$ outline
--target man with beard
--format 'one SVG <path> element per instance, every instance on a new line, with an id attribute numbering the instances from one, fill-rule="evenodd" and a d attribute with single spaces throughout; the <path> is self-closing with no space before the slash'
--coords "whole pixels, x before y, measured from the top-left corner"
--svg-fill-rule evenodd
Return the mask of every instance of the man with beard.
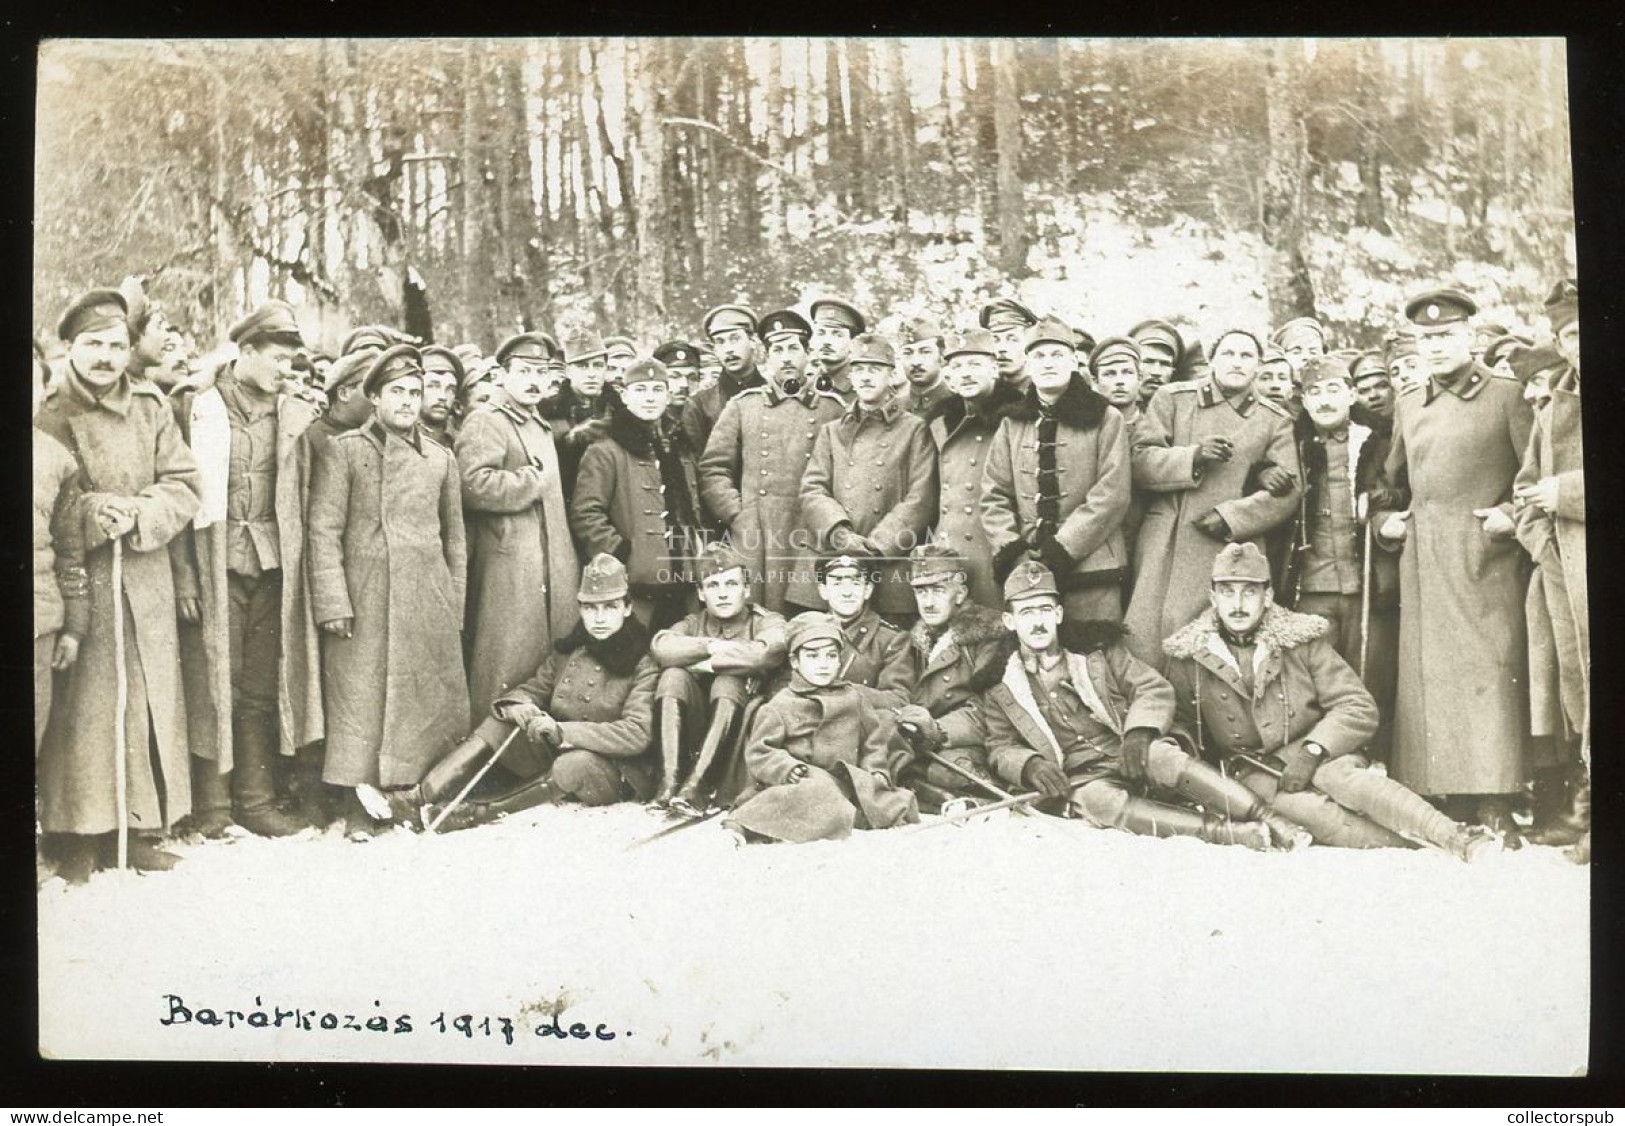
<path id="1" fill-rule="evenodd" d="M 633 609 L 654 632 L 666 629 L 694 608 L 692 560 L 702 543 L 695 464 L 681 429 L 666 412 L 671 375 L 659 360 L 643 359 L 626 369 L 623 400 L 611 402 L 607 435 L 589 447 L 583 457 L 569 511 L 570 528 L 586 553 L 611 555 L 627 568 Z"/>
<path id="2" fill-rule="evenodd" d="M 742 305 L 720 305 L 706 313 L 703 323 L 703 331 L 714 347 L 722 369 L 716 384 L 695 394 L 683 414 L 683 423 L 692 450 L 704 451 L 724 405 L 742 390 L 761 385 L 763 377 L 757 366 L 760 342 L 757 336 L 757 317 L 751 309 Z"/>
<path id="3" fill-rule="evenodd" d="M 448 451 L 454 449 L 457 427 L 456 408 L 461 385 L 465 377 L 461 359 L 450 349 L 436 344 L 422 348 L 423 378 L 423 401 L 421 423 L 424 435 Z"/>
<path id="4" fill-rule="evenodd" d="M 773 612 L 812 607 L 816 601 L 812 554 L 814 538 L 800 505 L 801 488 L 819 429 L 845 412 L 839 396 L 806 384 L 810 325 L 791 309 L 763 317 L 760 328 L 768 346 L 766 384 L 740 392 L 725 405 L 698 465 L 702 502 L 714 522 L 730 531 L 732 543 L 758 578 L 760 603 Z"/>
<path id="5" fill-rule="evenodd" d="M 492 794 L 471 797 L 441 820 L 438 832 L 464 829 L 540 805 L 568 801 L 596 807 L 626 800 L 646 800 L 653 793 L 656 765 L 650 752 L 654 689 L 659 670 L 648 654 L 649 633 L 631 610 L 627 572 L 618 560 L 602 554 L 593 557 L 582 571 L 577 588 L 578 624 L 556 642 L 532 676 L 493 702 L 490 715 L 457 748 L 434 764 L 416 786 L 389 795 L 394 819 L 430 825 L 516 725 L 534 746 L 548 748 L 546 773 Z"/>
<path id="6" fill-rule="evenodd" d="M 239 355 L 214 372 L 211 389 L 182 399 L 183 432 L 200 466 L 204 503 L 188 536 L 173 549 L 187 688 L 190 745 L 193 756 L 193 824 L 204 836 L 220 837 L 233 822 L 257 836 L 288 836 L 308 823 L 279 809 L 274 767 L 280 754 L 289 758 L 324 735 L 318 642 L 305 585 L 306 524 L 303 486 L 310 474 L 303 434 L 317 416 L 304 398 L 284 391 L 288 372 L 304 346 L 293 308 L 273 300 L 258 307 L 229 330 Z M 296 779 L 301 787 L 315 783 L 307 774 Z"/>
<path id="7" fill-rule="evenodd" d="M 198 511 L 203 484 L 164 393 L 150 383 L 132 381 L 128 374 L 130 342 L 126 300 L 115 290 L 93 290 L 73 302 L 59 324 L 57 333 L 68 348 L 63 384 L 36 415 L 35 426 L 78 457 L 85 490 L 77 506 L 83 532 L 90 605 L 89 626 L 74 663 L 55 683 L 51 713 L 37 758 L 38 816 L 44 847 L 68 882 L 83 882 L 94 869 L 116 861 L 118 830 L 130 830 L 128 861 L 138 870 L 170 869 L 179 859 L 158 847 L 157 838 L 191 809 L 185 702 L 177 653 L 177 608 L 168 546 Z M 115 760 L 123 750 L 127 820 L 120 826 Z M 115 594 L 112 577 L 114 540 L 122 540 L 122 588 Z M 123 717 L 116 712 L 120 657 L 128 689 Z M 123 615 L 123 653 L 115 649 L 113 614 Z M 122 719 L 122 746 L 114 730 Z"/>
<path id="8" fill-rule="evenodd" d="M 1176 327 L 1166 321 L 1153 319 L 1140 322 L 1131 329 L 1128 335 L 1139 347 L 1141 355 L 1140 399 L 1142 406 L 1147 405 L 1157 389 L 1176 378 L 1175 372 L 1182 360 L 1185 346 L 1183 339 Z"/>
<path id="9" fill-rule="evenodd" d="M 473 715 L 483 716 L 495 700 L 538 667 L 555 642 L 574 626 L 578 562 L 570 535 L 554 425 L 538 414 L 546 378 L 545 358 L 527 341 L 508 353 L 492 403 L 465 418 L 455 449 L 469 525 L 470 649 L 469 674 Z M 541 772 L 545 750 L 518 742 L 503 762 L 525 778 Z"/>
<path id="10" fill-rule="evenodd" d="M 1406 787 L 1372 769 L 1361 753 L 1377 724 L 1376 705 L 1351 668 L 1331 647 L 1326 620 L 1275 605 L 1267 561 L 1255 544 L 1226 545 L 1213 562 L 1209 609 L 1166 640 L 1167 674 L 1175 689 L 1178 733 L 1201 757 L 1218 760 L 1226 774 L 1239 780 L 1279 816 L 1310 831 L 1316 844 L 1358 848 L 1399 847 L 1425 843 L 1470 863 L 1500 850 L 1494 835 L 1456 823 Z"/>
<path id="11" fill-rule="evenodd" d="M 929 418 L 938 406 L 954 396 L 942 378 L 944 337 L 941 327 L 934 319 L 924 316 L 911 316 L 904 319 L 899 331 L 899 367 L 904 378 L 907 397 L 906 406 L 909 412 L 923 419 Z"/>
<path id="12" fill-rule="evenodd" d="M 1072 332 L 1061 322 L 1046 317 L 1029 331 L 1025 364 L 1031 382 L 1021 401 L 1004 409 L 1002 421 L 990 444 L 983 480 L 981 512 L 997 578 L 1007 576 L 1021 559 L 1034 554 L 1058 576 L 1068 614 L 1079 620 L 1121 620 L 1121 590 L 1127 562 L 1121 528 L 1130 501 L 1131 463 L 1123 418 L 1075 371 Z"/>
<path id="13" fill-rule="evenodd" d="M 1571 728 L 1578 733 L 1582 763 L 1572 771 L 1570 811 L 1534 839 L 1540 844 L 1575 843 L 1570 857 L 1581 863 L 1590 860 L 1590 795 L 1589 766 L 1591 752 L 1589 699 L 1590 669 L 1584 468 L 1580 415 L 1580 338 L 1577 284 L 1566 280 L 1555 287 L 1544 309 L 1564 366 L 1550 379 L 1550 401 L 1539 408 L 1514 489 L 1517 506 L 1518 539 L 1538 565 L 1537 576 L 1552 626 L 1560 681 L 1562 709 Z"/>
<path id="14" fill-rule="evenodd" d="M 880 617 L 870 604 L 882 573 L 872 557 L 847 554 L 821 557 L 816 568 L 819 595 L 840 626 L 846 645 L 839 675 L 843 680 L 875 690 L 895 705 L 906 704 L 914 679 L 914 666 L 908 633 Z"/>
<path id="15" fill-rule="evenodd" d="M 1018 391 L 1025 391 L 1027 378 L 1023 370 L 1027 330 L 1038 322 L 1037 316 L 1024 305 L 1010 298 L 999 298 L 984 305 L 979 312 L 978 324 L 993 335 L 1000 379 Z"/>
<path id="16" fill-rule="evenodd" d="M 792 675 L 789 683 L 763 705 L 751 729 L 743 757 L 753 785 L 724 823 L 749 839 L 795 842 L 845 838 L 854 829 L 883 829 L 919 821 L 915 795 L 894 785 L 887 765 L 888 717 L 870 692 L 841 678 L 846 638 L 829 614 L 809 611 L 788 625 L 786 640 Z"/>
<path id="17" fill-rule="evenodd" d="M 974 329 L 945 339 L 944 384 L 952 394 L 927 416 L 928 428 L 938 449 L 939 501 L 934 528 L 935 539 L 948 545 L 963 557 L 970 599 L 989 610 L 997 609 L 1000 589 L 993 575 L 992 554 L 980 516 L 980 499 L 988 446 L 999 425 L 1001 408 L 1020 399 L 1017 391 L 999 377 L 994 337 L 988 330 Z"/>
<path id="18" fill-rule="evenodd" d="M 877 334 L 864 333 L 853 342 L 847 374 L 854 399 L 842 417 L 821 427 L 801 482 L 801 517 L 825 551 L 853 552 L 875 557 L 882 576 L 875 600 L 877 610 L 897 625 L 908 625 L 914 615 L 914 600 L 906 582 L 908 552 L 921 542 L 938 505 L 937 453 L 925 423 L 902 409 L 889 383 L 897 363 L 891 344 Z"/>
<path id="19" fill-rule="evenodd" d="M 1263 351 L 1256 335 L 1234 328 L 1216 337 L 1212 350 L 1210 375 L 1199 382 L 1170 383 L 1158 391 L 1145 412 L 1132 454 L 1133 481 L 1151 497 L 1138 537 L 1134 560 L 1135 586 L 1126 617 L 1130 648 L 1146 663 L 1159 668 L 1164 660 L 1157 642 L 1202 611 L 1204 580 L 1218 551 L 1227 543 L 1256 540 L 1291 519 L 1297 508 L 1295 488 L 1282 497 L 1249 485 L 1255 465 L 1266 460 L 1296 479 L 1298 467 L 1291 420 L 1278 405 L 1257 395 L 1251 384 Z"/>
<path id="20" fill-rule="evenodd" d="M 867 331 L 867 321 L 863 314 L 845 300 L 834 297 L 826 297 L 811 302 L 810 370 L 816 375 L 815 387 L 838 394 L 844 403 L 851 402 L 851 388 L 848 370 L 853 339 Z"/>
<path id="21" fill-rule="evenodd" d="M 1448 289 L 1422 293 L 1406 304 L 1406 316 L 1418 327 L 1418 352 L 1429 373 L 1427 384 L 1402 391 L 1397 400 L 1393 442 L 1384 471 L 1397 507 L 1374 515 L 1376 534 L 1389 549 L 1401 552 L 1400 671 L 1393 760 L 1394 776 L 1424 795 L 1451 795 L 1458 811 L 1501 833 L 1514 833 L 1508 799 L 1525 781 L 1523 710 L 1519 689 L 1526 672 L 1525 575 L 1514 533 L 1513 485 L 1528 445 L 1533 416 L 1516 379 L 1493 374 L 1472 359 L 1470 319 L 1478 307 L 1465 293 Z"/>
<path id="22" fill-rule="evenodd" d="M 654 636 L 649 654 L 662 670 L 656 688 L 656 719 L 663 774 L 655 802 L 685 814 L 697 814 L 705 800 L 707 776 L 728 772 L 713 769 L 717 758 L 732 746 L 742 729 L 747 704 L 764 692 L 783 665 L 785 654 L 785 619 L 751 598 L 751 577 L 744 557 L 724 543 L 710 543 L 696 562 L 702 608 Z M 697 742 L 698 748 L 685 779 L 681 768 L 689 757 L 685 752 Z"/>
<path id="23" fill-rule="evenodd" d="M 999 683 L 983 694 L 981 705 L 990 762 L 1005 784 L 1043 793 L 1045 800 L 1075 813 L 1093 826 L 1158 837 L 1187 836 L 1218 844 L 1238 844 L 1258 850 L 1289 849 L 1309 844 L 1306 833 L 1272 811 L 1244 786 L 1186 752 L 1170 735 L 1176 703 L 1171 683 L 1121 645 L 1122 627 L 1114 621 L 1066 622 L 1061 595 L 1050 569 L 1030 559 L 1018 566 L 1005 583 L 1004 625 L 1018 638 L 1019 649 L 1007 658 Z M 1201 804 L 1206 813 L 1140 794 L 1144 788 Z"/>

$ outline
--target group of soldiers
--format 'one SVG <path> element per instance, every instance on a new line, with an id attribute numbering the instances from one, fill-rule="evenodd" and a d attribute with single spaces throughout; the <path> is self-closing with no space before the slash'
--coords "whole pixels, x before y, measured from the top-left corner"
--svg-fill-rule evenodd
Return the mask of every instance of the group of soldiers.
<path id="1" fill-rule="evenodd" d="M 34 516 L 36 738 L 42 856 L 71 883 L 124 856 L 139 870 L 173 867 L 165 836 L 290 835 L 337 820 L 359 841 L 396 826 L 464 829 L 541 803 L 643 801 L 679 819 L 717 816 L 744 840 L 805 841 L 1014 804 L 1107 828 L 1261 848 L 1431 846 L 1468 860 L 1529 840 L 1589 857 L 1589 693 L 1577 287 L 1565 280 L 1545 303 L 1543 341 L 1479 323 L 1473 298 L 1454 288 L 1418 293 L 1380 351 L 1337 351 L 1316 319 L 1219 332 L 1205 348 L 1162 319 L 1102 339 L 1003 297 L 950 332 L 927 316 L 895 315 L 881 325 L 840 297 L 767 313 L 728 303 L 704 315 L 699 344 L 514 334 L 494 351 L 423 343 L 383 325 L 356 328 L 333 357 L 310 349 L 295 308 L 270 300 L 238 321 L 219 360 L 193 371 L 174 361 L 173 330 L 137 286 L 88 291 L 60 319 L 61 363 L 36 348 Z"/>

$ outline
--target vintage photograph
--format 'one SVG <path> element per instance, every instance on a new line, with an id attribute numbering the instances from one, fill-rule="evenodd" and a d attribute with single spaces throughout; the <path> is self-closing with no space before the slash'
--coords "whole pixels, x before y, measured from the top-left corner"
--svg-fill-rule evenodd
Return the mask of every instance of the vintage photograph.
<path id="1" fill-rule="evenodd" d="M 39 45 L 34 161 L 33 616 L 40 1056 L 67 1059 L 1580 1076 L 1590 1063 L 1590 689 L 1577 260 L 1563 39 L 534 38 L 480 39 L 51 39 Z"/>

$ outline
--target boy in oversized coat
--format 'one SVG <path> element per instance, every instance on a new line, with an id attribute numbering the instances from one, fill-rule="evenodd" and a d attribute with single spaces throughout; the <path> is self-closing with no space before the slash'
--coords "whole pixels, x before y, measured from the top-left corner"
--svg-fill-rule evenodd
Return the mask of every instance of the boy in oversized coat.
<path id="1" fill-rule="evenodd" d="M 753 785 L 724 823 L 749 838 L 794 842 L 845 838 L 854 828 L 881 829 L 919 820 L 915 795 L 894 785 L 886 763 L 890 719 L 869 693 L 839 678 L 845 639 L 836 619 L 822 612 L 808 612 L 791 621 L 786 636 L 792 671 L 790 683 L 763 705 L 750 732 L 744 755 Z"/>
<path id="2" fill-rule="evenodd" d="M 1131 470 L 1125 424 L 1121 415 L 1076 372 L 1073 330 L 1048 317 L 1029 330 L 1025 353 L 1029 385 L 1020 401 L 1007 409 L 991 443 L 982 480 L 981 513 L 997 579 L 1007 576 L 1019 560 L 1034 554 L 1047 565 L 1060 583 L 1068 614 L 1076 620 L 1120 620 L 1122 612 L 1121 591 L 1128 561 L 1121 528 L 1131 500 Z"/>
<path id="3" fill-rule="evenodd" d="M 435 764 L 416 787 L 390 798 L 396 817 L 429 825 L 488 757 L 497 752 L 515 725 L 551 755 L 551 764 L 543 776 L 495 792 L 475 795 L 447 815 L 439 831 L 462 829 L 538 805 L 567 801 L 596 806 L 627 800 L 648 800 L 654 789 L 658 766 L 651 751 L 654 690 L 659 671 L 648 654 L 649 632 L 633 614 L 627 568 L 611 555 L 597 554 L 583 569 L 576 592 L 581 618 L 530 678 L 494 702 L 489 716 L 451 753 Z"/>
<path id="4" fill-rule="evenodd" d="M 421 404 L 422 375 L 416 348 L 400 344 L 378 355 L 362 384 L 375 409 L 371 422 L 335 437 L 316 464 L 308 521 L 310 582 L 315 619 L 324 633 L 323 674 L 326 735 L 325 782 L 347 789 L 347 835 L 356 840 L 371 837 L 390 812 L 382 791 L 410 787 L 459 740 L 468 725 L 468 692 L 461 657 L 465 564 L 464 532 L 457 467 L 450 453 L 421 433 L 417 421 Z"/>
<path id="5" fill-rule="evenodd" d="M 1370 768 L 1361 751 L 1378 727 L 1376 705 L 1355 672 L 1335 651 L 1326 619 L 1292 611 L 1274 604 L 1268 560 L 1256 544 L 1232 544 L 1221 551 L 1211 567 L 1210 609 L 1165 640 L 1167 675 L 1175 688 L 1178 732 L 1202 757 L 1216 761 L 1284 818 L 1309 830 L 1318 844 L 1366 848 L 1425 843 L 1470 862 L 1500 848 L 1490 833 L 1456 823 L 1403 785 Z"/>
<path id="6" fill-rule="evenodd" d="M 1183 750 L 1169 735 L 1175 712 L 1174 692 L 1168 681 L 1122 646 L 1123 628 L 1112 620 L 1065 623 L 1062 597 L 1052 571 L 1030 560 L 1017 567 L 1006 581 L 1004 623 L 1018 636 L 1020 649 L 1008 657 L 1000 680 L 981 700 L 990 763 L 1006 784 L 1043 793 L 1047 801 L 1059 801 L 1094 826 L 1159 837 L 1194 836 L 1211 843 L 1239 844 L 1259 850 L 1300 847 L 1309 843 L 1306 833 L 1271 811 L 1249 789 Z M 1203 805 L 1203 813 L 1139 793 L 1145 788 Z"/>

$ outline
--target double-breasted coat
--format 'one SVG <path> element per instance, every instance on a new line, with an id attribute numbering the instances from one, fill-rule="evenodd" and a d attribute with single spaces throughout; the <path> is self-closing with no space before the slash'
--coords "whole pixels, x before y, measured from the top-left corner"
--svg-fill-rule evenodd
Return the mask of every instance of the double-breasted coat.
<path id="1" fill-rule="evenodd" d="M 681 415 L 681 424 L 691 448 L 697 456 L 707 448 L 710 435 L 725 405 L 743 390 L 762 385 L 765 380 L 753 364 L 750 369 L 738 377 L 724 370 L 714 385 L 694 394 L 684 406 Z"/>
<path id="2" fill-rule="evenodd" d="M 1400 546 L 1401 593 L 1399 671 L 1391 767 L 1394 778 L 1422 794 L 1507 794 L 1517 789 L 1525 776 L 1524 749 L 1527 709 L 1525 600 L 1529 565 L 1513 535 L 1490 539 L 1473 510 L 1501 506 L 1510 516 L 1513 484 L 1529 445 L 1532 416 L 1517 379 L 1496 374 L 1475 363 L 1461 371 L 1449 389 L 1434 380 L 1400 392 L 1385 475 L 1409 501 L 1409 531 Z M 1380 530 L 1386 513 L 1372 515 Z"/>
<path id="3" fill-rule="evenodd" d="M 325 780 L 333 785 L 399 787 L 416 784 L 432 764 L 447 753 L 469 728 L 469 701 L 459 642 L 464 608 L 465 544 L 457 466 L 449 452 L 414 430 L 408 438 L 388 431 L 376 419 L 334 438 L 316 463 L 308 519 L 308 556 L 312 605 L 317 623 L 352 618 L 351 637 L 324 636 Z"/>
<path id="4" fill-rule="evenodd" d="M 702 502 L 713 520 L 728 530 L 732 546 L 749 564 L 759 603 L 778 613 L 789 603 L 810 608 L 820 604 L 813 573 L 815 542 L 801 508 L 801 488 L 820 426 L 841 417 L 845 408 L 839 396 L 809 387 L 796 396 L 786 396 L 772 382 L 740 392 L 724 406 L 698 465 Z"/>
<path id="5" fill-rule="evenodd" d="M 847 642 L 840 673 L 841 679 L 857 685 L 869 687 L 891 698 L 896 706 L 906 703 L 914 683 L 915 663 L 909 633 L 882 619 L 871 604 L 850 622 L 841 622 L 841 628 Z"/>
<path id="6" fill-rule="evenodd" d="M 1124 621 L 1130 630 L 1128 644 L 1137 657 L 1158 669 L 1166 662 L 1160 642 L 1208 606 L 1212 563 L 1225 543 L 1194 526 L 1201 517 L 1216 512 L 1229 527 L 1231 542 L 1261 542 L 1264 533 L 1292 519 L 1297 510 L 1300 485 L 1279 498 L 1262 489 L 1244 491 L 1252 467 L 1265 460 L 1299 476 L 1292 422 L 1285 410 L 1250 390 L 1230 401 L 1210 379 L 1197 383 L 1171 383 L 1158 388 L 1144 412 L 1131 456 L 1134 483 L 1146 492 L 1148 502 L 1135 547 L 1133 592 Z M 1193 457 L 1199 444 L 1208 437 L 1226 437 L 1234 444 L 1231 459 L 1196 467 Z"/>
<path id="7" fill-rule="evenodd" d="M 575 599 L 580 568 L 570 534 L 558 454 L 554 447 L 552 426 L 532 411 L 522 409 L 499 389 L 496 398 L 466 418 L 456 444 L 456 464 L 461 476 L 461 496 L 469 527 L 469 577 L 472 637 L 469 676 L 473 720 L 484 716 L 493 700 L 532 674 L 551 650 L 555 640 L 567 636 L 579 617 Z M 508 760 L 516 771 L 540 767 L 532 748 L 517 739 Z"/>
<path id="8" fill-rule="evenodd" d="M 1002 608 L 1002 592 L 994 575 L 993 555 L 981 517 L 982 481 L 991 441 L 998 428 L 1004 406 L 1020 398 L 1015 390 L 1000 379 L 989 396 L 971 403 L 956 395 L 941 402 L 929 415 L 928 427 L 938 449 L 939 499 L 933 537 L 953 548 L 965 558 L 971 599 L 988 610 Z"/>
<path id="9" fill-rule="evenodd" d="M 55 679 L 52 710 L 38 758 L 39 818 L 43 831 L 92 834 L 118 830 L 115 772 L 117 672 L 113 632 L 112 545 L 93 516 L 106 500 L 119 497 L 137 511 L 135 527 L 124 540 L 122 597 L 128 689 L 125 723 L 128 823 L 132 829 L 161 831 L 191 812 L 185 699 L 178 654 L 176 604 L 169 546 L 197 512 L 202 490 L 197 466 L 162 391 L 148 382 L 133 385 L 125 375 L 100 399 L 90 393 L 70 366 L 57 393 L 42 406 L 34 425 L 74 453 L 84 473 L 80 505 L 89 593 L 89 623 L 75 666 Z"/>
<path id="10" fill-rule="evenodd" d="M 911 614 L 917 609 L 908 579 L 908 553 L 922 541 L 937 509 L 938 475 L 936 452 L 925 422 L 905 411 L 895 399 L 873 411 L 854 404 L 842 417 L 820 428 L 801 485 L 802 516 L 824 550 L 839 550 L 843 546 L 831 537 L 841 524 L 870 541 L 883 556 L 872 605 L 886 613 Z"/>

